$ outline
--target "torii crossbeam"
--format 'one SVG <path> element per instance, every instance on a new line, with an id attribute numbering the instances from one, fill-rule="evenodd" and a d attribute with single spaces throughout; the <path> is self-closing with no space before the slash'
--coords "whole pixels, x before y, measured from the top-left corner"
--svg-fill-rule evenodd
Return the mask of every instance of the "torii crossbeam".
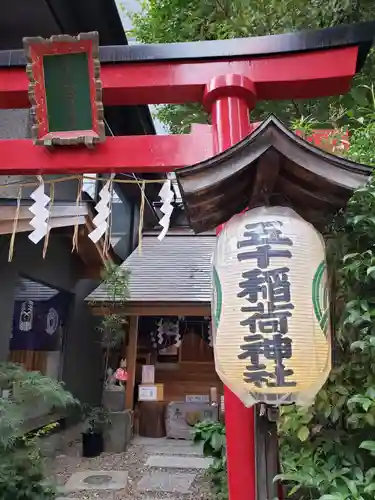
<path id="1" fill-rule="evenodd" d="M 101 47 L 99 52 L 103 87 L 103 102 L 105 106 L 171 103 L 204 102 L 210 112 L 216 107 L 211 106 L 213 101 L 217 103 L 225 96 L 237 96 L 246 101 L 250 111 L 258 101 L 318 97 L 345 93 L 349 90 L 353 76 L 362 66 L 373 40 L 374 22 L 348 26 L 341 26 L 324 30 L 233 40 L 172 44 Z M 166 172 L 209 158 L 213 153 L 213 142 L 200 131 L 196 134 L 176 136 L 118 137 L 109 138 L 93 150 L 77 148 L 52 151 L 34 147 L 31 140 L 0 140 L 0 174 L 37 174 L 113 172 Z M 28 80 L 25 70 L 26 59 L 23 50 L 0 51 L 0 108 L 28 108 L 30 104 L 28 94 Z M 208 85 L 217 85 L 207 93 Z"/>
<path id="2" fill-rule="evenodd" d="M 143 173 L 171 171 L 209 158 L 224 151 L 246 137 L 253 128 L 249 122 L 249 113 L 259 100 L 311 98 L 345 93 L 349 90 L 353 76 L 361 69 L 373 41 L 375 30 L 375 21 L 351 26 L 341 26 L 324 30 L 245 39 L 161 45 L 140 45 L 120 47 L 102 47 L 99 52 L 104 106 L 199 102 L 203 103 L 212 116 L 212 127 L 195 128 L 190 135 L 170 136 L 113 137 L 89 150 L 83 145 L 50 149 L 33 145 L 31 140 L 0 140 L 0 174 L 20 175 L 41 174 L 132 172 Z M 253 500 L 257 499 L 254 431 L 254 410 L 247 408 L 225 387 L 225 406 L 230 500 Z M 0 108 L 28 108 L 28 82 L 25 71 L 25 59 L 22 51 L 0 51 Z"/>

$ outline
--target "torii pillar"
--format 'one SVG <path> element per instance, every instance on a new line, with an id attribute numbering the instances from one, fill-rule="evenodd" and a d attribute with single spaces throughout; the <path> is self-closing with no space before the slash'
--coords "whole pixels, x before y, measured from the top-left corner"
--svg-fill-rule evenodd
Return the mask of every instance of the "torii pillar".
<path id="1" fill-rule="evenodd" d="M 206 108 L 211 114 L 212 119 L 213 145 L 215 155 L 221 153 L 237 143 L 249 134 L 250 130 L 249 112 L 255 107 L 256 99 L 253 82 L 245 76 L 233 74 L 226 74 L 212 79 L 206 87 L 203 102 Z M 228 465 L 228 488 L 231 500 L 256 500 L 256 477 L 255 470 L 256 466 L 255 449 L 255 407 L 247 408 L 231 390 L 225 386 L 224 391 L 225 417 L 226 428 Z M 221 232 L 223 225 L 219 225 L 216 230 L 217 234 Z"/>

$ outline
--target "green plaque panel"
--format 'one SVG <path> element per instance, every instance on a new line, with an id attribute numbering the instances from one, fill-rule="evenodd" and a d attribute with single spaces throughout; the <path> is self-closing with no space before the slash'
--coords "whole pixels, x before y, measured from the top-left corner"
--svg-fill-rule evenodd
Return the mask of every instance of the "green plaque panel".
<path id="1" fill-rule="evenodd" d="M 93 125 L 90 92 L 90 79 L 87 53 L 73 53 L 75 54 L 51 55 L 44 55 L 43 60 L 44 78 L 46 95 L 47 113 L 49 125 L 49 131 L 53 132 L 83 130 L 91 130 Z"/>

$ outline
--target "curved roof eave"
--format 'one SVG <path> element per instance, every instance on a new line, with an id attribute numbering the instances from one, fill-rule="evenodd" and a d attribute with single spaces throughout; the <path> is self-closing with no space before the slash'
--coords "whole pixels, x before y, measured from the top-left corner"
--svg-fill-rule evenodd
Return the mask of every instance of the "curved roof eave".
<path id="1" fill-rule="evenodd" d="M 287 204 L 320 229 L 340 208 L 344 207 L 353 190 L 366 182 L 372 171 L 371 167 L 358 164 L 339 156 L 334 155 L 316 147 L 290 131 L 280 120 L 271 115 L 250 135 L 234 146 L 222 153 L 198 164 L 180 169 L 175 172 L 190 224 L 196 233 L 206 231 L 228 220 L 234 215 L 248 206 L 257 206 L 261 204 Z"/>

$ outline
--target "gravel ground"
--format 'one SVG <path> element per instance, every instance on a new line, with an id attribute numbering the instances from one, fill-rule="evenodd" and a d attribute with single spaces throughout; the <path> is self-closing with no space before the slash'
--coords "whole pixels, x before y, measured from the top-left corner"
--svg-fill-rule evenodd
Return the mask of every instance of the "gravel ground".
<path id="1" fill-rule="evenodd" d="M 100 456 L 92 459 L 82 458 L 80 454 L 80 442 L 75 442 L 62 454 L 53 459 L 48 460 L 47 465 L 58 485 L 63 485 L 74 472 L 89 470 L 124 470 L 129 472 L 127 489 L 114 492 L 104 491 L 85 491 L 70 493 L 67 497 L 83 500 L 137 500 L 154 500 L 158 499 L 173 500 L 210 500 L 214 498 L 210 490 L 209 482 L 204 471 L 186 469 L 182 470 L 176 469 L 172 470 L 177 474 L 180 472 L 197 474 L 188 494 L 170 494 L 162 492 L 140 492 L 136 490 L 137 483 L 146 472 L 153 471 L 171 471 L 171 469 L 164 469 L 146 467 L 145 463 L 148 457 L 144 446 L 137 444 L 130 445 L 126 453 L 112 454 L 104 453 Z"/>

